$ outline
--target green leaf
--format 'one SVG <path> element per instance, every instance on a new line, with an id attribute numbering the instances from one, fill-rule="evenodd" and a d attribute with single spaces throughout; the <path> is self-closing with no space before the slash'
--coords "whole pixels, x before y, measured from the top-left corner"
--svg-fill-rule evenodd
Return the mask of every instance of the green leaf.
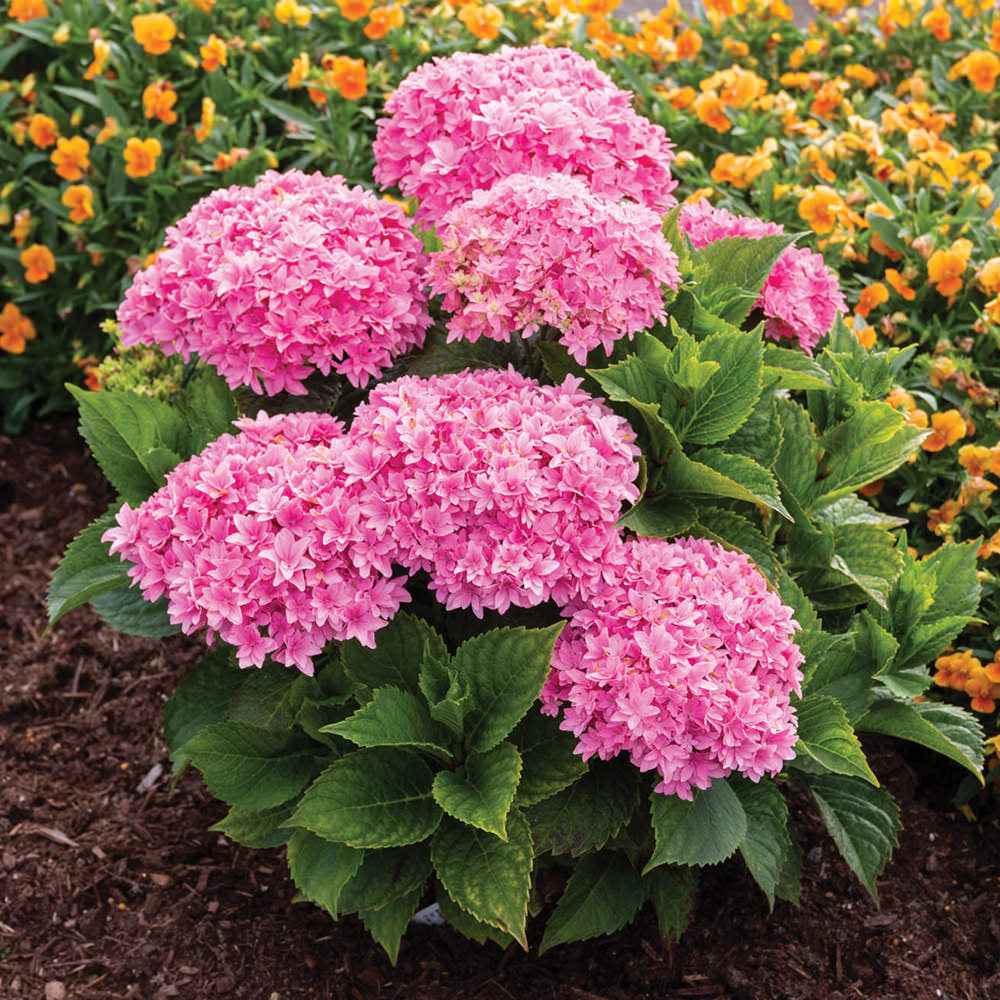
<path id="1" fill-rule="evenodd" d="M 205 728 L 224 719 L 232 696 L 246 677 L 235 665 L 231 648 L 221 645 L 206 656 L 182 678 L 164 707 L 162 719 L 165 743 L 176 770 L 189 758 L 180 752 L 180 748 Z"/>
<path id="2" fill-rule="evenodd" d="M 906 518 L 897 517 L 877 510 L 858 496 L 852 494 L 815 509 L 813 514 L 817 520 L 834 526 L 854 524 L 862 524 L 891 529 L 902 526 L 908 523 Z"/>
<path id="3" fill-rule="evenodd" d="M 805 697 L 796 706 L 799 738 L 795 748 L 798 756 L 805 755 L 815 760 L 826 769 L 839 774 L 856 776 L 877 786 L 878 782 L 867 762 L 860 744 L 842 706 L 829 695 L 812 694 Z"/>
<path id="4" fill-rule="evenodd" d="M 584 857 L 578 862 L 554 911 L 549 919 L 538 951 L 539 955 L 560 944 L 614 933 L 630 922 L 649 896 L 650 887 L 635 870 L 626 856 L 619 852 L 601 851 Z"/>
<path id="5" fill-rule="evenodd" d="M 447 818 L 443 820 L 431 843 L 432 860 L 438 876 L 450 897 L 476 919 L 510 934 L 526 949 L 525 925 L 533 862 L 532 839 L 528 824 L 520 812 L 512 812 L 507 821 L 508 841 Z"/>
<path id="6" fill-rule="evenodd" d="M 310 687 L 316 688 L 314 683 L 296 670 L 281 665 L 268 662 L 261 668 L 244 672 L 242 683 L 231 700 L 227 717 L 230 721 L 244 722 L 257 727 L 277 732 L 288 730 L 292 727 L 302 701 Z"/>
<path id="7" fill-rule="evenodd" d="M 862 779 L 845 775 L 809 775 L 808 787 L 816 803 L 823 821 L 843 857 L 877 903 L 878 897 L 875 882 L 898 843 L 899 820 L 897 808 L 891 796 L 882 789 L 873 787 Z"/>
<path id="8" fill-rule="evenodd" d="M 288 841 L 292 831 L 281 827 L 294 811 L 294 802 L 287 802 L 266 810 L 258 811 L 243 810 L 236 807 L 231 808 L 224 818 L 211 826 L 208 830 L 225 834 L 230 840 L 247 847 L 256 849 L 269 848 L 280 846 Z"/>
<path id="9" fill-rule="evenodd" d="M 116 507 L 94 520 L 70 543 L 50 581 L 47 594 L 49 625 L 53 625 L 67 612 L 90 601 L 100 594 L 129 585 L 128 564 L 109 554 L 109 546 L 100 540 L 102 534 L 116 524 Z"/>
<path id="10" fill-rule="evenodd" d="M 980 590 L 977 561 L 978 544 L 974 541 L 965 543 L 948 543 L 942 545 L 920 562 L 924 571 L 933 570 L 935 577 L 932 611 L 935 617 L 943 618 L 975 615 L 979 606 Z"/>
<path id="11" fill-rule="evenodd" d="M 400 612 L 378 632 L 376 648 L 371 649 L 352 639 L 341 645 L 341 656 L 345 670 L 350 678 L 373 689 L 389 685 L 416 693 L 419 689 L 419 674 L 426 646 L 431 656 L 447 661 L 447 649 L 442 637 L 425 621 L 405 612 Z"/>
<path id="12" fill-rule="evenodd" d="M 946 647 L 952 643 L 972 619 L 966 616 L 943 617 L 929 624 L 922 624 L 908 630 L 903 637 L 899 651 L 890 669 L 893 674 L 904 672 L 909 668 L 919 667 L 926 676 L 925 666 L 937 657 Z M 929 682 L 921 691 L 926 690 Z"/>
<path id="13" fill-rule="evenodd" d="M 342 912 L 356 912 L 377 910 L 422 888 L 432 871 L 429 841 L 418 844 L 365 852 L 363 862 L 342 889 L 339 906 Z"/>
<path id="14" fill-rule="evenodd" d="M 744 840 L 747 832 L 747 817 L 738 797 L 725 781 L 716 780 L 706 789 L 696 789 L 690 802 L 673 795 L 654 794 L 650 796 L 652 826 L 655 834 L 656 846 L 643 875 L 666 863 L 699 866 L 717 864 L 732 855 Z"/>
<path id="15" fill-rule="evenodd" d="M 365 852 L 339 843 L 331 843 L 304 829 L 297 829 L 292 833 L 287 846 L 288 865 L 293 882 L 305 897 L 323 908 L 335 919 L 339 916 L 339 900 L 343 888 L 361 866 Z"/>
<path id="16" fill-rule="evenodd" d="M 820 479 L 815 488 L 812 507 L 824 505 L 890 473 L 912 455 L 927 432 L 905 424 L 903 415 L 885 403 L 869 401 L 859 403 L 851 417 L 827 430 L 820 439 L 824 454 Z"/>
<path id="17" fill-rule="evenodd" d="M 67 383 L 67 388 L 78 402 L 80 409 L 80 430 L 105 475 L 124 500 L 134 507 L 140 504 L 163 484 L 169 453 L 173 453 L 173 464 L 181 461 L 186 428 L 179 414 L 167 404 L 153 397 L 130 392 L 105 391 L 93 393 Z"/>
<path id="18" fill-rule="evenodd" d="M 315 773 L 314 745 L 302 736 L 292 733 L 276 733 L 239 722 L 222 721 L 205 727 L 180 747 L 179 752 L 191 761 L 202 773 L 205 783 L 211 791 L 229 805 L 252 811 L 261 811 L 288 801 L 299 793 L 309 782 Z"/>
<path id="19" fill-rule="evenodd" d="M 483 944 L 489 940 L 504 949 L 514 940 L 511 935 L 478 920 L 457 904 L 448 894 L 444 887 L 439 884 L 436 898 L 442 915 L 448 924 L 462 935 Z"/>
<path id="20" fill-rule="evenodd" d="M 588 374 L 596 380 L 611 401 L 651 404 L 658 407 L 668 387 L 667 379 L 662 369 L 654 366 L 636 354 L 600 370 L 589 369 Z"/>
<path id="21" fill-rule="evenodd" d="M 445 812 L 464 823 L 493 834 L 507 841 L 506 822 L 520 779 L 522 764 L 519 752 L 511 743 L 504 742 L 485 753 L 470 753 L 462 767 L 457 771 L 442 770 L 434 777 L 433 790 L 435 799 Z"/>
<path id="22" fill-rule="evenodd" d="M 469 369 L 488 369 L 505 370 L 509 364 L 516 362 L 516 353 L 512 345 L 483 338 L 473 343 L 466 340 L 459 340 L 448 343 L 445 334 L 433 332 L 428 335 L 423 350 L 406 360 L 405 373 L 420 376 L 428 376 L 459 372 Z"/>
<path id="23" fill-rule="evenodd" d="M 780 575 L 781 567 L 776 555 L 761 531 L 746 518 L 736 512 L 714 507 L 704 507 L 699 510 L 698 521 L 692 534 L 699 537 L 708 537 L 730 549 L 747 553 L 768 580 L 775 581 Z"/>
<path id="24" fill-rule="evenodd" d="M 393 687 L 378 687 L 370 701 L 346 720 L 322 727 L 320 732 L 338 735 L 362 747 L 377 747 L 388 746 L 411 747 L 434 755 L 445 760 L 450 760 L 451 754 L 447 748 L 451 740 L 448 730 L 431 718 L 427 705 L 419 695 Z"/>
<path id="25" fill-rule="evenodd" d="M 766 779 L 754 783 L 745 779 L 728 779 L 747 817 L 747 832 L 738 848 L 751 874 L 768 899 L 769 908 L 773 909 L 776 890 L 789 848 L 790 840 L 787 830 L 788 810 L 784 797 L 774 782 Z"/>
<path id="26" fill-rule="evenodd" d="M 802 850 L 798 839 L 793 830 L 788 828 L 789 845 L 779 877 L 775 887 L 775 897 L 798 906 L 801 889 L 801 876 Z"/>
<path id="27" fill-rule="evenodd" d="M 619 757 L 607 762 L 593 763 L 585 775 L 569 787 L 529 808 L 527 814 L 530 821 L 537 853 L 568 854 L 576 857 L 603 847 L 628 821 L 638 803 L 639 773 L 629 760 Z"/>
<path id="28" fill-rule="evenodd" d="M 763 504 L 791 520 L 790 515 L 781 500 L 777 483 L 772 474 L 747 456 L 730 454 L 716 448 L 701 448 L 692 459 L 682 454 L 675 454 L 656 485 L 657 492 L 675 492 L 725 497 Z"/>
<path id="29" fill-rule="evenodd" d="M 670 395 L 664 400 L 664 415 L 674 428 L 680 440 L 688 444 L 712 445 L 725 440 L 742 426 L 752 411 L 760 395 L 763 347 L 759 335 L 737 330 L 712 335 L 697 345 L 687 333 L 680 339 L 667 368 L 668 378 L 675 384 L 690 389 L 690 399 L 682 406 L 667 406 Z M 675 370 L 674 360 L 688 339 L 697 352 L 697 360 L 678 360 L 679 370 Z M 683 378 L 691 373 L 695 367 L 701 370 L 698 378 L 690 386 L 684 386 Z M 707 364 L 711 366 L 706 375 L 703 370 Z"/>
<path id="30" fill-rule="evenodd" d="M 783 437 L 783 430 L 777 414 L 777 398 L 772 391 L 763 393 L 745 422 L 726 442 L 726 450 L 731 453 L 744 455 L 752 459 L 767 470 L 773 467 L 781 448 Z"/>
<path id="31" fill-rule="evenodd" d="M 801 351 L 766 344 L 764 348 L 762 378 L 763 384 L 771 384 L 775 389 L 796 390 L 807 390 L 811 389 L 828 390 L 833 386 L 830 376 L 822 366 Z"/>
<path id="32" fill-rule="evenodd" d="M 470 694 L 467 684 L 454 668 L 433 656 L 429 650 L 425 650 L 418 681 L 420 689 L 429 707 L 431 717 L 434 721 L 446 726 L 451 733 L 458 737 L 463 736 L 464 718 L 469 704 Z"/>
<path id="33" fill-rule="evenodd" d="M 782 445 L 773 470 L 787 492 L 801 504 L 806 505 L 814 489 L 820 455 L 820 449 L 815 429 L 806 411 L 799 404 L 787 399 L 777 399 L 778 420 L 782 428 Z"/>
<path id="34" fill-rule="evenodd" d="M 556 720 L 533 709 L 517 727 L 511 738 L 520 751 L 522 762 L 521 777 L 515 800 L 519 806 L 526 807 L 547 799 L 571 785 L 587 772 L 587 764 L 574 752 L 578 740 L 570 733 L 560 729 Z"/>
<path id="35" fill-rule="evenodd" d="M 644 537 L 669 538 L 689 531 L 697 519 L 697 509 L 692 502 L 679 498 L 666 496 L 655 499 L 643 498 L 620 519 L 619 524 Z"/>
<path id="36" fill-rule="evenodd" d="M 898 701 L 882 700 L 875 703 L 870 710 L 857 724 L 859 731 L 876 732 L 917 743 L 949 758 L 968 770 L 982 783 L 985 733 L 977 719 L 967 711 L 959 707 L 931 702 L 904 704 Z"/>
<path id="37" fill-rule="evenodd" d="M 167 600 L 165 596 L 152 603 L 145 600 L 137 587 L 128 586 L 111 590 L 93 597 L 90 602 L 93 609 L 106 624 L 125 634 L 149 638 L 162 638 L 179 633 L 181 628 L 170 621 L 167 610 Z"/>
<path id="38" fill-rule="evenodd" d="M 433 833 L 441 819 L 441 812 L 434 802 L 431 790 L 433 775 L 425 763 L 416 755 L 400 749 L 379 748 L 360 750 L 334 761 L 306 791 L 289 825 L 304 827 L 327 839 L 365 848 L 401 846 L 422 841 Z"/>
<path id="39" fill-rule="evenodd" d="M 495 629 L 472 638 L 461 645 L 453 657 L 452 666 L 468 686 L 471 701 L 464 725 L 467 749 L 483 752 L 490 750 L 508 735 L 536 700 L 549 672 L 553 647 L 565 623 L 561 622 L 547 628 L 529 629 L 523 627 Z"/>
<path id="40" fill-rule="evenodd" d="M 880 605 L 886 606 L 892 584 L 902 569 L 902 559 L 893 536 L 882 528 L 874 525 L 853 523 L 833 527 L 833 543 L 834 549 L 830 565 L 860 587 Z"/>
<path id="41" fill-rule="evenodd" d="M 393 966 L 397 964 L 401 940 L 421 899 L 422 889 L 418 888 L 408 895 L 398 898 L 381 909 L 359 911 L 359 915 L 369 933 L 384 950 Z"/>
<path id="42" fill-rule="evenodd" d="M 650 885 L 651 899 L 657 918 L 661 940 L 668 943 L 678 941 L 689 922 L 693 911 L 696 891 L 700 877 L 699 869 L 682 866 L 664 865 L 642 876 Z"/>
<path id="43" fill-rule="evenodd" d="M 189 448 L 192 454 L 200 453 L 207 445 L 222 435 L 234 431 L 233 422 L 238 415 L 235 399 L 224 379 L 211 368 L 202 367 L 195 374 L 191 381 L 172 398 L 171 402 L 178 409 L 188 426 Z"/>
<path id="44" fill-rule="evenodd" d="M 845 713 L 851 725 L 868 710 L 873 698 L 871 669 L 860 669 L 859 662 L 860 653 L 851 634 L 832 636 L 820 632 L 817 637 L 821 641 L 814 643 L 812 637 L 806 639 L 801 633 L 796 640 L 807 657 L 807 666 L 813 667 L 803 688 L 805 696 L 826 695 L 835 699 Z M 812 655 L 816 655 L 816 663 L 811 662 Z"/>

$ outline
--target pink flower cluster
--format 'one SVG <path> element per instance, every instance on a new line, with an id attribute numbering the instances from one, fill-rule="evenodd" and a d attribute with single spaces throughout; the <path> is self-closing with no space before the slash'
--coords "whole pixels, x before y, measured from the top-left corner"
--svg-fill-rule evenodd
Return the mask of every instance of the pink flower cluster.
<path id="1" fill-rule="evenodd" d="M 767 279 L 756 304 L 765 315 L 765 334 L 773 340 L 795 340 L 810 355 L 818 342 L 831 328 L 838 314 L 846 312 L 846 303 L 834 271 L 826 266 L 821 255 L 805 248 L 788 247 L 779 258 Z M 736 215 L 724 209 L 715 208 L 705 199 L 682 206 L 678 222 L 696 249 L 723 238 L 741 236 L 755 238 L 783 233 L 784 227 L 779 224 Z"/>
<path id="2" fill-rule="evenodd" d="M 614 341 L 646 328 L 664 315 L 663 285 L 676 288 L 680 282 L 677 256 L 662 235 L 662 219 L 650 208 L 592 193 L 581 179 L 563 174 L 540 177 L 517 174 L 499 181 L 492 188 L 475 192 L 469 200 L 450 210 L 439 224 L 438 234 L 444 248 L 431 256 L 428 272 L 433 293 L 444 294 L 443 308 L 454 313 L 448 322 L 449 341 L 463 339 L 475 342 L 480 336 L 505 341 L 519 331 L 527 338 L 544 325 L 561 331 L 560 340 L 579 363 L 584 365 L 589 351 L 602 344 L 609 355 Z"/>
<path id="3" fill-rule="evenodd" d="M 428 62 L 407 76 L 385 104 L 389 117 L 379 121 L 374 150 L 376 159 L 375 180 L 385 187 L 397 185 L 405 195 L 418 198 L 417 219 L 424 223 L 436 223 L 446 211 L 502 178 L 519 172 L 540 175 L 569 173 L 581 176 L 595 193 L 629 197 L 662 213 L 677 203 L 671 193 L 677 182 L 671 178 L 672 147 L 663 129 L 634 112 L 630 97 L 589 61 L 568 48 L 503 48 L 491 54 L 461 53 Z"/>
<path id="4" fill-rule="evenodd" d="M 638 768 L 660 773 L 656 791 L 691 799 L 694 788 L 707 788 L 713 779 L 739 771 L 754 781 L 776 772 L 794 755 L 796 720 L 789 695 L 800 692 L 802 655 L 791 639 L 798 624 L 746 555 L 730 552 L 707 540 L 636 539 L 622 543 L 619 552 L 606 562 L 606 584 L 564 610 L 570 620 L 555 647 L 552 670 L 542 692 L 543 711 L 553 715 L 566 703 L 561 727 L 579 737 L 578 751 L 585 759 L 595 754 L 605 760 L 627 751 Z"/>
<path id="5" fill-rule="evenodd" d="M 198 203 L 166 236 L 166 246 L 151 266 L 137 275 L 118 312 L 124 346 L 146 343 L 187 358 L 194 352 L 217 368 L 232 388 L 248 385 L 256 392 L 304 394 L 303 380 L 315 370 L 328 374 L 332 368 L 359 387 L 388 367 L 395 357 L 422 344 L 430 320 L 423 288 L 422 246 L 400 208 L 338 178 L 291 171 L 265 173 L 255 185 L 217 190 Z"/>
<path id="6" fill-rule="evenodd" d="M 505 612 L 511 604 L 528 608 L 551 598 L 560 603 L 591 589 L 603 574 L 606 551 L 618 536 L 615 525 L 623 503 L 637 499 L 638 452 L 630 426 L 568 376 L 561 386 L 544 386 L 511 370 L 466 372 L 425 379 L 406 377 L 374 389 L 367 403 L 359 407 L 350 433 L 369 450 L 370 476 L 361 509 L 366 517 L 393 531 L 397 562 L 410 570 L 428 570 L 432 589 L 447 608 L 470 607 L 479 616 L 485 607 Z"/>
<path id="7" fill-rule="evenodd" d="M 385 527 L 360 516 L 360 487 L 349 483 L 352 460 L 350 444 L 339 421 L 327 416 L 304 413 L 240 421 L 240 433 L 223 435 L 195 457 L 172 469 L 164 486 L 135 510 L 124 504 L 117 517 L 118 525 L 103 534 L 112 551 L 135 565 L 128 571 L 148 601 L 167 594 L 169 618 L 187 634 L 203 627 L 235 647 L 242 667 L 262 665 L 266 656 L 311 675 L 313 658 L 329 640 L 353 638 L 374 647 L 374 634 L 409 598 L 401 578 L 392 578 L 393 543 Z"/>

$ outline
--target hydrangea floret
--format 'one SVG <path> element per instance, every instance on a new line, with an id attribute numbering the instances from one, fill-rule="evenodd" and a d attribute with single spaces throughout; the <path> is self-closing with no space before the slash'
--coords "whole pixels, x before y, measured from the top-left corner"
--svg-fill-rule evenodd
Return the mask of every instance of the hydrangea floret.
<path id="1" fill-rule="evenodd" d="M 391 529 L 396 546 L 395 561 L 412 571 L 427 570 L 432 590 L 447 609 L 469 607 L 480 617 L 486 607 L 505 613 L 511 605 L 528 608 L 550 599 L 563 603 L 590 590 L 602 574 L 606 551 L 616 536 L 615 524 L 624 504 L 637 500 L 638 451 L 630 424 L 580 388 L 580 381 L 569 375 L 559 386 L 543 385 L 512 370 L 478 370 L 423 379 L 410 376 L 374 388 L 367 403 L 358 407 L 351 432 L 358 444 L 370 448 L 372 469 L 361 504 L 366 516 Z"/>
<path id="2" fill-rule="evenodd" d="M 198 455 L 174 467 L 165 485 L 134 510 L 126 502 L 117 515 L 118 524 L 102 535 L 113 553 L 134 564 L 129 573 L 148 601 L 166 594 L 169 619 L 187 634 L 206 627 L 210 641 L 216 636 L 235 647 L 240 667 L 261 666 L 266 656 L 311 675 L 313 658 L 331 640 L 355 639 L 374 647 L 374 635 L 409 598 L 402 577 L 392 576 L 392 540 L 385 527 L 359 515 L 360 487 L 349 484 L 350 447 L 341 422 L 327 415 L 301 413 L 239 420 L 240 433 L 222 435 Z"/>
<path id="3" fill-rule="evenodd" d="M 694 790 L 707 788 L 712 780 L 738 771 L 754 781 L 777 773 L 795 755 L 796 719 L 789 696 L 800 695 L 802 655 L 791 636 L 799 629 L 791 611 L 771 589 L 749 558 L 704 539 L 685 538 L 674 541 L 644 538 L 625 541 L 606 561 L 604 582 L 584 599 L 571 602 L 563 613 L 570 621 L 556 644 L 551 674 L 542 693 L 543 711 L 555 715 L 562 709 L 561 727 L 579 738 L 577 754 L 607 760 L 625 751 L 641 771 L 656 770 L 661 778 L 654 791 L 691 799 Z"/>
<path id="4" fill-rule="evenodd" d="M 821 338 L 828 333 L 838 315 L 846 313 L 846 303 L 835 272 L 826 265 L 822 255 L 805 248 L 788 247 L 779 258 L 765 282 L 756 305 L 763 313 L 765 320 L 765 335 L 772 340 L 795 340 L 810 356 Z M 784 233 L 784 227 L 780 224 L 737 215 L 703 200 L 682 205 L 677 222 L 697 249 L 724 238 L 735 237 L 759 238 Z"/>
<path id="5" fill-rule="evenodd" d="M 216 367 L 232 389 L 242 385 L 270 395 L 280 392 L 305 394 L 304 380 L 313 372 L 337 372 L 359 387 L 380 374 L 402 353 L 421 346 L 430 320 L 424 293 L 422 246 L 401 208 L 339 178 L 292 171 L 286 173 L 268 172 L 253 186 L 217 190 L 198 203 L 166 236 L 166 245 L 149 268 L 137 275 L 118 312 L 123 346 L 153 343 L 169 354 L 179 353 L 186 360 L 193 352 Z"/>
<path id="6" fill-rule="evenodd" d="M 602 344 L 609 355 L 614 341 L 650 326 L 664 317 L 663 290 L 679 286 L 678 258 L 663 236 L 661 216 L 648 207 L 592 193 L 581 179 L 563 174 L 541 177 L 520 174 L 503 179 L 487 190 L 480 190 L 445 215 L 437 231 L 444 248 L 430 257 L 429 274 L 432 291 L 444 295 L 443 307 L 453 314 L 448 322 L 449 340 L 477 341 L 480 336 L 505 341 L 518 333 L 527 338 L 544 326 L 560 331 L 560 340 L 579 363 L 584 364 L 589 351 Z"/>
<path id="7" fill-rule="evenodd" d="M 674 150 L 663 129 L 635 113 L 630 96 L 588 60 L 568 48 L 517 48 L 504 47 L 491 54 L 461 53 L 429 62 L 408 75 L 385 104 L 388 117 L 380 120 L 375 145 L 375 180 L 386 188 L 397 184 L 404 195 L 418 199 L 417 220 L 434 223 L 449 209 L 502 178 L 518 173 L 545 175 L 560 172 L 582 176 L 595 193 L 627 196 L 662 213 L 677 203 L 671 193 L 676 185 L 669 172 Z"/>

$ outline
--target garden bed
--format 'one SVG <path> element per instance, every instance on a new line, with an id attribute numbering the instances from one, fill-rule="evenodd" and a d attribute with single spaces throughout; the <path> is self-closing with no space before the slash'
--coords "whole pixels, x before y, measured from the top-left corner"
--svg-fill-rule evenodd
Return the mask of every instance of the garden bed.
<path id="1" fill-rule="evenodd" d="M 608 998 L 795 998 L 980 998 L 1000 996 L 996 957 L 1000 948 L 1000 851 L 987 805 L 975 803 L 983 824 L 972 824 L 948 806 L 960 774 L 939 758 L 905 757 L 886 742 L 867 741 L 874 770 L 902 807 L 900 847 L 878 882 L 882 906 L 875 908 L 802 800 L 794 801 L 805 857 L 800 908 L 779 901 L 772 916 L 738 858 L 719 866 L 706 877 L 692 925 L 673 949 L 662 946 L 651 915 L 611 938 L 559 947 L 541 957 L 473 945 L 446 928 L 410 928 L 395 969 L 353 916 L 334 924 L 313 905 L 292 903 L 295 893 L 279 851 L 249 851 L 206 829 L 226 812 L 190 772 L 173 792 L 158 720 L 164 698 L 201 652 L 201 643 L 176 638 L 161 643 L 122 636 L 100 623 L 88 607 L 75 610 L 43 640 L 45 583 L 68 541 L 109 503 L 107 488 L 69 421 L 39 426 L 22 439 L 0 438 L 0 863 L 5 894 L 0 915 L 0 997 L 69 998 L 329 998 Z"/>

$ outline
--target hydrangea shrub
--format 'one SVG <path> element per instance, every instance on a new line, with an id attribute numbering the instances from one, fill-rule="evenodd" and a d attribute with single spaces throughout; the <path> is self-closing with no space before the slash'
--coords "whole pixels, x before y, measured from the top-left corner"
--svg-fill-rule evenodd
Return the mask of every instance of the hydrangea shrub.
<path id="1" fill-rule="evenodd" d="M 902 359 L 899 351 L 869 352 L 840 320 L 837 284 L 772 226 L 672 206 L 669 142 L 639 121 L 624 95 L 572 53 L 504 49 L 492 56 L 454 56 L 416 72 L 380 125 L 378 178 L 420 198 L 416 219 L 441 221 L 425 255 L 400 214 L 332 179 L 271 175 L 258 187 L 219 195 L 242 211 L 179 233 L 156 279 L 189 313 L 147 319 L 133 334 L 187 357 L 208 328 L 258 381 L 237 379 L 207 344 L 186 362 L 179 390 L 165 399 L 128 391 L 77 392 L 83 433 L 121 499 L 71 544 L 48 592 L 51 621 L 88 600 L 110 624 L 144 636 L 203 631 L 214 649 L 177 687 L 163 718 L 174 767 L 194 766 L 230 811 L 214 828 L 250 848 L 283 846 L 299 893 L 333 914 L 357 913 L 394 961 L 414 911 L 431 902 L 469 938 L 546 948 L 619 930 L 649 901 L 666 940 L 681 934 L 701 869 L 739 853 L 770 903 L 798 897 L 798 844 L 784 791 L 806 789 L 842 854 L 870 892 L 896 841 L 899 813 L 867 763 L 856 733 L 871 730 L 919 742 L 979 774 L 983 733 L 968 712 L 921 700 L 931 681 L 925 667 L 977 612 L 975 547 L 954 545 L 916 562 L 897 518 L 878 513 L 857 490 L 906 462 L 926 433 L 882 400 Z M 421 333 L 387 345 L 370 295 L 355 300 L 340 253 L 309 255 L 332 242 L 405 282 L 393 318 Z M 289 310 L 349 335 L 335 364 L 328 336 L 298 338 L 285 375 L 275 325 L 229 340 L 220 333 L 252 296 L 280 325 Z M 628 150 L 643 139 L 645 181 L 658 176 L 659 203 L 620 181 L 624 164 L 599 157 L 570 124 L 589 115 Z M 512 156 L 471 138 L 520 85 L 544 90 L 546 131 L 509 111 Z M 221 229 L 247 246 L 246 289 L 219 255 L 211 268 L 184 264 L 217 256 Z M 560 899 L 535 922 L 539 873 L 566 881 Z M 490 334 L 454 338 L 478 303 Z M 391 358 L 392 372 L 363 368 L 377 340 Z M 315 367 L 324 391 L 303 393 L 302 375 Z M 306 246 L 282 251 L 291 231 L 310 233 Z M 226 381 L 264 392 L 234 396 Z"/>

